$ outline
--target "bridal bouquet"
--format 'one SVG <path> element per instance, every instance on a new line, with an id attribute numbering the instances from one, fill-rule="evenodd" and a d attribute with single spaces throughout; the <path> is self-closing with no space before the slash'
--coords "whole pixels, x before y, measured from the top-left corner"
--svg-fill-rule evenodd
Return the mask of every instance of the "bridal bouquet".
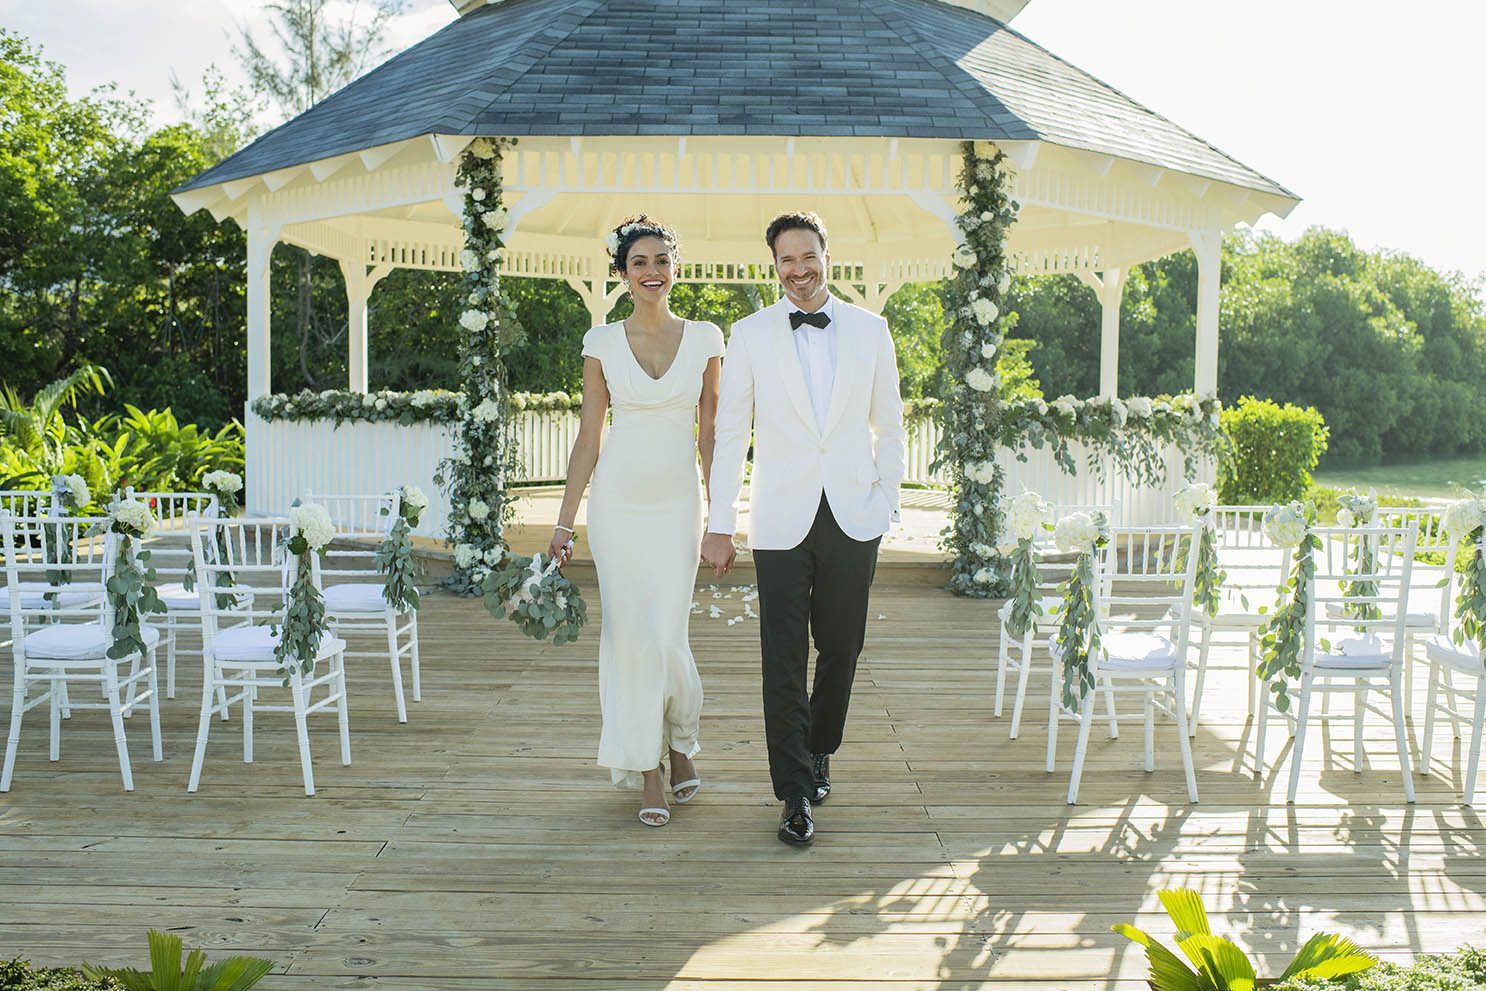
<path id="1" fill-rule="evenodd" d="M 576 640 L 580 628 L 587 623 L 587 609 L 577 587 L 558 570 L 556 560 L 546 561 L 540 553 L 528 558 L 506 553 L 482 582 L 485 608 L 496 618 L 509 617 L 525 635 L 543 641 L 550 635 L 557 646 Z"/>

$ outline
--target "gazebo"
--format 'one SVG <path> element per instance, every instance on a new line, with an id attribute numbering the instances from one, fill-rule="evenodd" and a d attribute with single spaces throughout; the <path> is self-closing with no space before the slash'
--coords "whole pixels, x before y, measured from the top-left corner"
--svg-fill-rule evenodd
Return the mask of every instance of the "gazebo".
<path id="1" fill-rule="evenodd" d="M 1027 0 L 819 0 L 802 18 L 798 5 L 769 0 L 736 8 L 693 0 L 456 0 L 460 18 L 174 191 L 181 209 L 234 218 L 248 233 L 248 396 L 270 393 L 267 259 L 280 240 L 339 259 L 350 301 L 349 390 L 367 391 L 366 303 L 375 283 L 394 267 L 459 270 L 462 196 L 454 184 L 458 156 L 478 135 L 519 139 L 505 158 L 507 275 L 564 280 L 581 295 L 595 323 L 605 320 L 620 290 L 609 278 L 601 237 L 623 214 L 641 209 L 663 216 L 682 233 L 685 281 L 756 282 L 772 278 L 760 231 L 781 209 L 813 207 L 830 225 L 834 289 L 876 311 L 901 284 L 949 275 L 961 192 L 956 180 L 963 141 L 989 142 L 1009 157 L 1020 214 L 1009 242 L 1019 274 L 1073 272 L 1097 292 L 1103 306 L 1101 393 L 1116 396 L 1120 297 L 1130 266 L 1191 247 L 1199 265 L 1194 391 L 1216 389 L 1221 236 L 1237 224 L 1288 213 L 1299 200 L 1286 189 L 1045 50 L 1008 26 Z M 343 459 L 334 469 L 302 444 L 248 412 L 249 508 L 282 506 L 302 488 L 384 484 Z M 278 484 L 265 469 L 270 450 L 281 466 L 287 444 L 314 465 Z M 424 524 L 433 533 L 443 521 L 436 511 Z"/>

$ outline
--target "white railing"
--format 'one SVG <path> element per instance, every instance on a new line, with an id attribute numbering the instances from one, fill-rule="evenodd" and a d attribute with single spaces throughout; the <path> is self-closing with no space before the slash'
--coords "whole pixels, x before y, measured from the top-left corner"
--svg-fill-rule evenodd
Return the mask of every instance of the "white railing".
<path id="1" fill-rule="evenodd" d="M 452 435 L 447 425 L 347 422 L 336 428 L 331 421 L 266 421 L 247 411 L 247 508 L 253 515 L 280 514 L 309 488 L 319 492 L 372 493 L 403 484 L 419 485 L 430 497 L 430 506 L 416 531 L 420 536 L 441 537 L 447 524 L 447 503 L 432 479 L 439 463 L 452 453 Z M 1172 520 L 1171 496 L 1181 484 L 1182 457 L 1174 447 L 1167 452 L 1168 484 L 1158 489 L 1135 487 L 1113 470 L 1100 483 L 1081 454 L 1075 457 L 1081 469 L 1075 476 L 1062 472 L 1046 449 L 1031 451 L 1025 464 L 1006 451 L 997 457 L 1006 473 L 1006 492 L 1011 496 L 1027 488 L 1056 503 L 1081 505 L 1119 502 L 1122 523 L 1137 525 Z M 516 483 L 559 481 L 565 476 L 568 456 L 580 422 L 576 411 L 522 413 L 516 425 L 521 460 Z M 927 419 L 910 426 L 905 482 L 930 485 L 944 484 L 943 474 L 929 471 L 941 429 Z M 1203 479 L 1212 482 L 1212 470 L 1204 470 Z"/>

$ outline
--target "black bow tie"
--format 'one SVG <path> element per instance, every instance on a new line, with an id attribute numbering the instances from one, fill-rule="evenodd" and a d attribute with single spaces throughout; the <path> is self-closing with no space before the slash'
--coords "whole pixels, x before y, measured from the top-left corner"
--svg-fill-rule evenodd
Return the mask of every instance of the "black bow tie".
<path id="1" fill-rule="evenodd" d="M 798 330 L 801 324 L 809 324 L 817 328 L 825 328 L 830 324 L 831 320 L 830 316 L 821 310 L 810 314 L 796 309 L 788 315 L 792 330 Z"/>

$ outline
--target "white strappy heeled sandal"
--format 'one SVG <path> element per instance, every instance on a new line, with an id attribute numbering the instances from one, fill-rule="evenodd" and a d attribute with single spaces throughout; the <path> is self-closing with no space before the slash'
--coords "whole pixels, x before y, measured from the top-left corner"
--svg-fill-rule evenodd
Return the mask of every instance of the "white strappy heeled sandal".
<path id="1" fill-rule="evenodd" d="M 699 777 L 694 777 L 671 785 L 673 800 L 679 804 L 685 804 L 694 799 L 699 791 L 701 783 Z M 680 792 L 691 790 L 683 797 Z"/>
<path id="2" fill-rule="evenodd" d="M 661 807 L 650 807 L 639 810 L 638 817 L 643 824 L 653 827 L 665 826 L 670 821 L 670 809 Z M 657 817 L 655 819 L 647 818 L 647 816 Z"/>

